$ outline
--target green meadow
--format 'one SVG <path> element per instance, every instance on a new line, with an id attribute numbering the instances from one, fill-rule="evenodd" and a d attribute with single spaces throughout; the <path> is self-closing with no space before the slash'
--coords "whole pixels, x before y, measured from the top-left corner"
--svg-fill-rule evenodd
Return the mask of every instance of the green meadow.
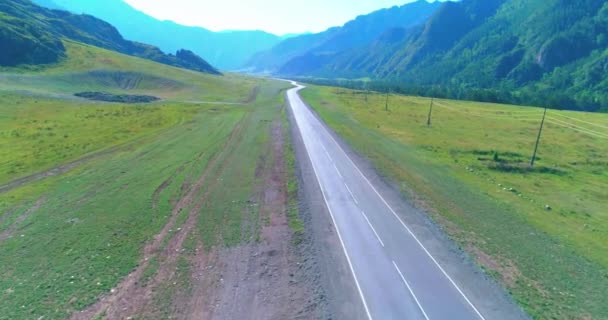
<path id="1" fill-rule="evenodd" d="M 142 250 L 169 221 L 176 202 L 187 194 L 200 177 L 206 177 L 193 197 L 200 200 L 176 215 L 174 229 L 183 226 L 191 209 L 197 204 L 195 228 L 183 245 L 188 252 L 199 246 L 207 247 L 233 245 L 256 237 L 259 227 L 253 223 L 246 233 L 244 223 L 259 220 L 249 201 L 256 192 L 256 169 L 270 148 L 271 124 L 282 120 L 283 94 L 286 83 L 234 75 L 212 76 L 171 67 L 72 42 L 66 42 L 69 58 L 58 64 L 40 67 L 2 69 L 0 73 L 0 234 L 0 319 L 62 319 L 94 303 L 141 263 Z M 73 93 L 87 90 L 154 95 L 163 100 L 148 104 L 128 104 L 96 102 L 74 98 Z M 188 286 L 185 280 L 174 285 L 164 285 L 155 294 L 159 302 L 157 315 L 162 315 L 172 304 L 164 298 Z M 146 283 L 155 277 L 160 262 L 155 255 L 142 275 L 142 283 Z M 180 256 L 178 264 L 182 270 L 188 270 L 188 259 Z M 176 231 L 172 229 L 163 241 L 164 247 Z M 191 275 L 181 272 L 177 277 L 186 279 Z"/>
<path id="2" fill-rule="evenodd" d="M 311 86 L 303 91 L 303 96 L 327 123 L 358 152 L 369 159 L 387 179 L 398 184 L 404 195 L 426 211 L 485 269 L 505 285 L 514 297 L 535 319 L 608 319 L 608 307 L 605 303 L 605 296 L 608 291 L 608 174 L 608 115 L 549 110 L 539 146 L 535 168 L 529 166 L 544 109 L 461 101 L 434 100 L 431 125 L 426 126 L 432 99 L 426 98 L 390 95 L 387 108 L 386 95 L 328 87 Z"/>

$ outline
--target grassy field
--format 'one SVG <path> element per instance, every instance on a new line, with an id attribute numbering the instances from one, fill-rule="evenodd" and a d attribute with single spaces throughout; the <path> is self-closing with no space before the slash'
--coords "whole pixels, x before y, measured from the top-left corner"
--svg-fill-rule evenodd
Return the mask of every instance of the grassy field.
<path id="1" fill-rule="evenodd" d="M 252 226 L 248 233 L 242 232 L 244 221 L 257 219 L 250 203 L 256 181 L 255 169 L 269 146 L 271 124 L 282 116 L 283 90 L 288 84 L 233 75 L 219 77 L 190 72 L 67 41 L 69 58 L 57 65 L 25 69 L 2 69 L 0 75 L 0 187 L 20 178 L 49 170 L 43 179 L 26 181 L 0 192 L 0 319 L 64 319 L 75 311 L 86 309 L 141 264 L 142 250 L 169 221 L 176 202 L 187 194 L 201 200 L 187 207 L 196 211 L 196 229 L 183 244 L 185 252 L 193 252 L 196 246 L 232 245 L 256 236 L 258 227 Z M 155 95 L 165 99 L 155 103 L 128 105 L 91 102 L 72 98 L 71 94 L 85 90 L 96 90 L 120 93 L 141 93 Z M 159 303 L 155 315 L 169 314 L 171 298 L 175 292 L 187 289 L 189 264 L 187 257 L 178 257 L 176 280 L 162 286 L 154 294 Z M 162 256 L 153 255 L 142 275 L 144 285 L 154 279 L 158 270 L 163 268 Z M 168 244 L 190 217 L 186 209 L 177 213 L 174 226 L 162 241 L 161 249 Z M 52 169 L 74 162 L 65 173 L 55 175 Z M 195 180 L 204 176 L 199 187 L 194 189 Z M 203 101 L 226 103 L 204 105 Z"/>
<path id="2" fill-rule="evenodd" d="M 426 127 L 431 99 L 390 95 L 386 111 L 386 96 L 343 89 L 313 86 L 303 91 L 303 96 L 330 126 L 343 137 L 359 152 L 369 158 L 382 173 L 400 185 L 405 195 L 427 210 L 465 250 L 472 254 L 483 267 L 503 282 L 515 298 L 535 319 L 608 319 L 608 305 L 604 302 L 608 289 L 608 181 L 608 115 L 556 111 L 550 110 L 541 140 L 535 169 L 530 169 L 529 165 L 542 115 L 543 109 L 459 101 L 435 100 L 431 127 Z"/>

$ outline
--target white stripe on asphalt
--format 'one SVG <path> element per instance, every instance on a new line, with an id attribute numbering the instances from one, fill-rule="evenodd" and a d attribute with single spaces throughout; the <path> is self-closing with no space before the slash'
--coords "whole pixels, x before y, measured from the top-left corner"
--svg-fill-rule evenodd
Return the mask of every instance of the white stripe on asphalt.
<path id="1" fill-rule="evenodd" d="M 376 237 L 380 243 L 383 248 L 384 246 L 384 244 L 380 237 L 373 226 L 369 220 L 367 216 L 363 210 L 361 210 L 361 212 L 363 216 L 367 222 L 369 226 L 372 230 Z"/>
<path id="2" fill-rule="evenodd" d="M 441 266 L 406 224 L 402 220 L 379 192 L 348 155 L 341 146 L 333 137 L 327 130 L 324 126 L 323 129 L 340 150 L 341 150 L 349 161 L 353 166 L 359 173 L 387 207 L 398 220 L 401 224 L 414 239 L 427 255 L 434 263 L 442 273 L 449 281 L 479 317 L 481 320 L 486 320 L 483 316 L 454 281 Z"/>
<path id="3" fill-rule="evenodd" d="M 356 204 L 358 205 L 358 202 L 355 197 L 353 193 L 346 183 L 344 183 L 345 186 L 347 190 L 351 196 L 353 200 L 355 203 Z"/>
<path id="4" fill-rule="evenodd" d="M 408 282 L 403 275 L 401 271 L 395 262 L 396 261 L 392 261 L 395 268 L 399 274 L 401 278 L 405 284 L 410 293 L 414 299 L 419 308 L 426 320 L 430 320 L 426 313 L 416 296 L 413 291 Z"/>
<path id="5" fill-rule="evenodd" d="M 324 201 L 329 212 L 335 228 L 342 247 L 352 274 L 366 313 L 369 320 L 373 320 L 363 293 L 348 253 L 343 240 L 338 226 L 334 217 L 333 211 L 332 211 L 327 199 L 325 192 L 322 185 L 311 155 L 307 147 L 305 146 L 306 151 L 310 161 L 316 178 L 322 193 Z M 296 118 L 296 124 L 299 128 L 299 124 Z M 299 130 L 300 134 L 303 132 Z M 301 139 L 304 139 L 303 135 Z M 297 95 L 297 91 L 295 94 Z"/>

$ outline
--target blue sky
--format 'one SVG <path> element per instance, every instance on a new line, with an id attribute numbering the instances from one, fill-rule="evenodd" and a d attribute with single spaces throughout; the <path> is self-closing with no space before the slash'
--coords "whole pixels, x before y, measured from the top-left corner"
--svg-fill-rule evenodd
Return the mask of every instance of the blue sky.
<path id="1" fill-rule="evenodd" d="M 316 32 L 322 31 L 332 26 L 339 26 L 359 15 L 371 12 L 378 9 L 404 4 L 414 0 L 302 0 L 296 1 L 280 0 L 124 0 L 134 7 L 156 18 L 173 21 L 190 26 L 200 26 L 214 31 L 229 30 L 262 30 L 281 35 L 289 33 Z"/>

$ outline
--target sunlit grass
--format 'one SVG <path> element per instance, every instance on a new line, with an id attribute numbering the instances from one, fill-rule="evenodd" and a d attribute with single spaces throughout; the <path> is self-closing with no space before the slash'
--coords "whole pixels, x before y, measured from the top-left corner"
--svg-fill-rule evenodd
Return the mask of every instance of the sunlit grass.
<path id="1" fill-rule="evenodd" d="M 364 155 L 370 158 L 382 173 L 401 184 L 406 195 L 411 190 L 436 213 L 434 217 L 465 247 L 480 249 L 496 259 L 498 272 L 520 303 L 538 318 L 577 318 L 589 313 L 599 318 L 608 316 L 608 311 L 599 298 L 608 288 L 608 279 L 604 276 L 608 270 L 608 213 L 605 202 L 608 197 L 608 115 L 554 111 L 549 111 L 546 125 L 541 140 L 535 169 L 528 168 L 542 116 L 543 109 L 459 101 L 435 100 L 430 128 L 426 125 L 432 99 L 390 95 L 388 112 L 385 108 L 385 95 L 371 94 L 366 98 L 365 93 L 326 87 L 311 87 L 303 92 L 304 97 L 334 129 Z M 485 265 L 492 270 L 492 262 Z"/>

